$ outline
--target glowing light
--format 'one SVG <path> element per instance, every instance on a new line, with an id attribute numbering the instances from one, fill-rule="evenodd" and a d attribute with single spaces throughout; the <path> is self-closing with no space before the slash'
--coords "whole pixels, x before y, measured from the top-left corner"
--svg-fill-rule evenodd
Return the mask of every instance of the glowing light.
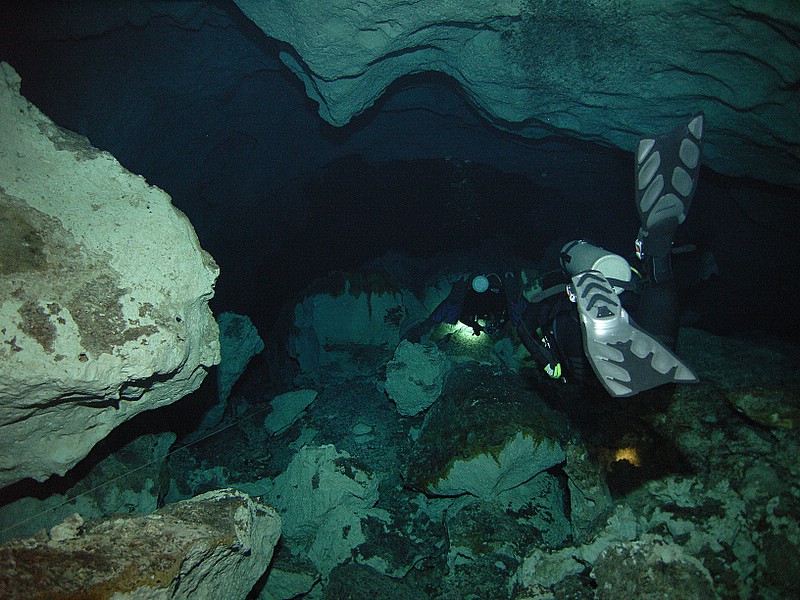
<path id="1" fill-rule="evenodd" d="M 613 454 L 613 461 L 615 462 L 624 460 L 628 462 L 632 465 L 638 467 L 642 464 L 639 456 L 638 451 L 635 447 L 627 447 L 625 448 L 620 448 L 615 450 Z"/>
<path id="2" fill-rule="evenodd" d="M 457 324 L 451 326 L 453 335 L 458 339 L 459 343 L 472 346 L 485 344 L 490 340 L 490 336 L 484 333 L 480 333 L 478 336 L 474 335 L 473 330 L 470 326 L 466 325 L 459 321 Z"/>

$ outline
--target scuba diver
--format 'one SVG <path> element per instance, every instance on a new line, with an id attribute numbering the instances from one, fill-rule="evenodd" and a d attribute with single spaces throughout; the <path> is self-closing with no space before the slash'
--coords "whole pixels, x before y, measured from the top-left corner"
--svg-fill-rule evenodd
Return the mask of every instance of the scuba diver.
<path id="1" fill-rule="evenodd" d="M 677 297 L 671 259 L 674 234 L 687 215 L 697 186 L 703 130 L 703 114 L 696 115 L 667 134 L 638 140 L 635 159 L 635 199 L 641 225 L 634 246 L 642 271 L 634 270 L 625 259 L 585 240 L 571 241 L 560 250 L 560 269 L 541 277 L 539 292 L 530 297 L 523 296 L 518 278 L 508 272 L 503 279 L 493 273 L 455 280 L 448 296 L 428 318 L 402 336 L 414 343 L 436 324 L 461 322 L 472 328 L 474 335 L 500 333 L 509 319 L 534 361 L 553 379 L 589 382 L 591 371 L 611 396 L 630 396 L 666 383 L 699 381 L 695 374 L 674 354 L 678 333 Z"/>
<path id="2" fill-rule="evenodd" d="M 576 240 L 565 245 L 560 252 L 561 273 L 553 272 L 543 278 L 540 292 L 520 301 L 525 305 L 517 325 L 517 333 L 534 360 L 552 379 L 563 379 L 566 371 L 577 382 L 585 381 L 591 370 L 611 396 L 630 396 L 665 383 L 698 381 L 696 375 L 674 354 L 678 333 L 677 297 L 671 259 L 673 239 L 677 228 L 686 219 L 697 185 L 703 129 L 703 114 L 697 114 L 668 134 L 640 139 L 637 145 L 635 172 L 636 205 L 641 224 L 635 243 L 635 251 L 643 272 L 632 269 L 624 258 L 583 240 Z"/>
<path id="3" fill-rule="evenodd" d="M 454 281 L 449 295 L 442 301 L 429 317 L 408 331 L 403 337 L 412 342 L 419 342 L 421 336 L 440 323 L 456 324 L 460 322 L 472 329 L 473 335 L 478 336 L 483 332 L 491 336 L 499 334 L 505 327 L 509 313 L 508 296 L 500 278 L 495 272 L 460 278 Z M 505 278 L 513 278 L 512 274 L 507 274 Z"/>

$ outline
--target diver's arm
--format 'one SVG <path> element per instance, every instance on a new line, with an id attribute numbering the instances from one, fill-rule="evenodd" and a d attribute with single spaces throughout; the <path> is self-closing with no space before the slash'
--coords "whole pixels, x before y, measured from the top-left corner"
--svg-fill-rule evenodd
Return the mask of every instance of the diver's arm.
<path id="1" fill-rule="evenodd" d="M 478 323 L 474 316 L 470 315 L 462 314 L 459 321 L 472 329 L 473 335 L 478 336 L 483 331 L 483 327 Z"/>
<path id="2" fill-rule="evenodd" d="M 421 337 L 430 331 L 436 323 L 432 315 L 414 326 L 401 336 L 401 340 L 407 340 L 413 343 L 420 343 Z"/>
<path id="3" fill-rule="evenodd" d="M 562 375 L 562 370 L 557 354 L 550 344 L 546 337 L 541 340 L 536 332 L 531 313 L 531 310 L 526 310 L 519 322 L 517 328 L 517 333 L 520 340 L 538 367 L 544 371 L 550 378 L 559 379 Z"/>

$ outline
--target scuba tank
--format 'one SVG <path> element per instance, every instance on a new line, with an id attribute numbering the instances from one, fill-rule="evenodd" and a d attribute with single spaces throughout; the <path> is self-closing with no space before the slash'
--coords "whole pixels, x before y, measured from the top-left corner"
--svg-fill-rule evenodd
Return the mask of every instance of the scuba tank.
<path id="1" fill-rule="evenodd" d="M 583 240 L 576 240 L 566 244 L 561 250 L 559 257 L 559 263 L 564 272 L 571 277 L 579 273 L 592 270 L 601 272 L 609 280 L 615 280 L 619 282 L 630 282 L 632 277 L 630 265 L 625 258 Z M 621 293 L 623 289 L 615 286 L 616 293 Z"/>

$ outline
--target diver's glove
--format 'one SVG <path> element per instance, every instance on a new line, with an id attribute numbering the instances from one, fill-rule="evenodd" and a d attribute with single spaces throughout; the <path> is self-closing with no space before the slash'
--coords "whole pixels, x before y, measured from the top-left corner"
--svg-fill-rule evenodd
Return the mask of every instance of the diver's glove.
<path id="1" fill-rule="evenodd" d="M 552 379 L 561 379 L 562 375 L 561 363 L 548 363 L 544 368 L 545 373 Z"/>
<path id="2" fill-rule="evenodd" d="M 560 362 L 555 357 L 555 353 L 549 338 L 547 335 L 541 335 L 541 344 L 547 355 L 547 356 L 551 357 L 548 363 L 544 367 L 544 371 L 550 378 L 558 380 L 562 379 L 562 370 Z"/>

